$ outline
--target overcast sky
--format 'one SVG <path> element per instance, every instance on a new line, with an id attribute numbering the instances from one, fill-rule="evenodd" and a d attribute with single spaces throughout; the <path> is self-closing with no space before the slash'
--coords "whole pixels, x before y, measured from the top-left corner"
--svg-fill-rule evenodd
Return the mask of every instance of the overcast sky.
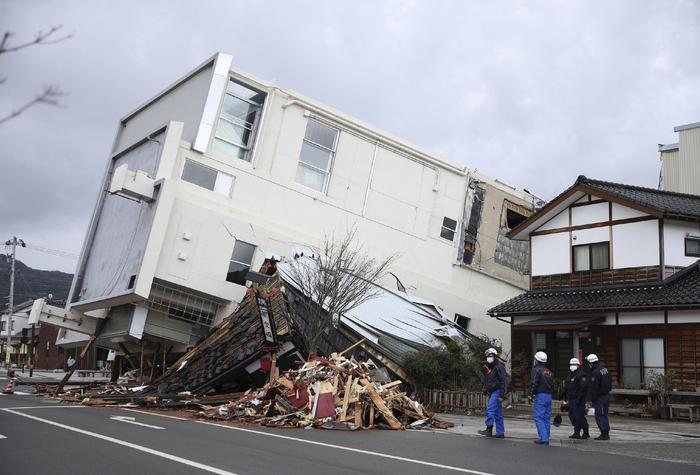
<path id="1" fill-rule="evenodd" d="M 601 179 L 657 187 L 659 171 L 657 144 L 677 141 L 673 126 L 700 121 L 700 2 L 692 1 L 388 1 L 297 1 L 263 2 L 241 1 L 49 1 L 3 0 L 0 4 L 0 30 L 15 32 L 14 43 L 31 39 L 35 31 L 59 24 L 75 37 L 61 44 L 43 46 L 0 56 L 0 75 L 8 78 L 0 88 L 0 117 L 30 98 L 45 84 L 58 84 L 67 94 L 62 109 L 38 105 L 0 128 L 0 241 L 15 235 L 32 244 L 79 253 L 119 117 L 219 50 L 233 55 L 234 66 L 314 98 L 404 138 L 452 162 L 478 169 L 486 174 L 549 199 L 571 184 L 579 174 Z M 22 249 L 18 256 L 29 266 L 73 272 L 76 262 Z"/>

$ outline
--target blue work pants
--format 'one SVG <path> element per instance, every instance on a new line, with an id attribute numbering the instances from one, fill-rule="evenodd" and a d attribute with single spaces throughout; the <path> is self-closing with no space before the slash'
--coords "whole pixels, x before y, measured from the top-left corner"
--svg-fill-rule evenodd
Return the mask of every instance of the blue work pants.
<path id="1" fill-rule="evenodd" d="M 550 437 L 551 419 L 550 421 L 551 411 L 552 393 L 537 393 L 534 397 L 534 410 L 533 417 L 537 430 L 540 441 L 548 443 Z"/>
<path id="2" fill-rule="evenodd" d="M 504 435 L 505 430 L 504 425 L 504 420 L 501 399 L 500 401 L 501 390 L 496 390 L 490 393 L 488 403 L 486 409 L 486 426 L 491 426 L 495 425 L 496 430 L 495 435 Z"/>

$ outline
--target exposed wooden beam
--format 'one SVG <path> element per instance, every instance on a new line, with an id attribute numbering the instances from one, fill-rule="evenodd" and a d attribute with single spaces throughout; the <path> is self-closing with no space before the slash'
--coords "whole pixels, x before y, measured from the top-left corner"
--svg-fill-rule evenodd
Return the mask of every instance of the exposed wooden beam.
<path id="1" fill-rule="evenodd" d="M 641 217 L 637 217 L 608 221 L 564 227 L 531 232 L 529 236 L 536 236 L 569 232 L 579 230 L 618 225 L 652 220 L 659 219 L 654 216 L 643 216 Z"/>

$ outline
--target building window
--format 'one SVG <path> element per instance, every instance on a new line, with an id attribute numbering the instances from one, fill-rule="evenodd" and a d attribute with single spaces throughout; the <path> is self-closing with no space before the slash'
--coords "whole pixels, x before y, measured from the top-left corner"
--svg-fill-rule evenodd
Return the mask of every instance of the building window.
<path id="1" fill-rule="evenodd" d="M 296 182 L 302 185 L 320 192 L 325 192 L 328 182 L 333 158 L 336 148 L 339 130 L 329 126 L 315 119 L 309 119 L 307 125 L 297 169 Z"/>
<path id="2" fill-rule="evenodd" d="M 213 146 L 215 150 L 238 158 L 247 161 L 251 161 L 251 152 L 262 108 L 265 98 L 265 94 L 235 81 L 230 79 L 228 85 L 216 130 Z"/>
<path id="3" fill-rule="evenodd" d="M 245 285 L 246 281 L 246 274 L 250 269 L 256 247 L 254 245 L 241 241 L 237 240 L 234 246 L 226 279 L 227 281 L 241 285 Z"/>
<path id="4" fill-rule="evenodd" d="M 455 314 L 455 323 L 459 326 L 465 330 L 468 330 L 470 319 L 470 318 L 459 314 Z"/>
<path id="5" fill-rule="evenodd" d="M 573 270 L 576 272 L 580 271 L 599 270 L 609 269 L 609 242 L 603 242 L 591 244 L 573 246 Z"/>
<path id="6" fill-rule="evenodd" d="M 230 196 L 231 191 L 234 181 L 234 177 L 191 160 L 186 160 L 181 177 L 183 181 L 188 182 L 226 196 Z"/>
<path id="7" fill-rule="evenodd" d="M 700 237 L 685 237 L 685 256 L 694 257 L 700 257 Z"/>
<path id="8" fill-rule="evenodd" d="M 456 233 L 457 225 L 456 221 L 448 217 L 444 217 L 443 220 L 440 235 L 441 238 L 451 241 L 453 241 Z"/>
<path id="9" fill-rule="evenodd" d="M 620 342 L 621 352 L 622 381 L 626 386 L 638 387 L 642 385 L 648 378 L 651 374 L 656 373 L 665 374 L 665 361 L 664 342 L 663 338 L 657 337 L 655 338 L 622 338 Z"/>

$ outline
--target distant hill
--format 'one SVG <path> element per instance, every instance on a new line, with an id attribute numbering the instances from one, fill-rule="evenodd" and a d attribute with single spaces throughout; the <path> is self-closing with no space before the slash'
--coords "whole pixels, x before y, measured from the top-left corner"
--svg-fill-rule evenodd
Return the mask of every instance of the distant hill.
<path id="1" fill-rule="evenodd" d="M 14 301 L 16 305 L 26 301 L 45 296 L 49 293 L 53 294 L 54 300 L 65 300 L 69 292 L 73 274 L 56 271 L 49 271 L 33 269 L 27 266 L 18 260 L 15 266 L 16 273 L 15 278 L 15 284 Z M 11 263 L 5 257 L 0 255 L 0 308 L 4 309 L 9 300 Z"/>

